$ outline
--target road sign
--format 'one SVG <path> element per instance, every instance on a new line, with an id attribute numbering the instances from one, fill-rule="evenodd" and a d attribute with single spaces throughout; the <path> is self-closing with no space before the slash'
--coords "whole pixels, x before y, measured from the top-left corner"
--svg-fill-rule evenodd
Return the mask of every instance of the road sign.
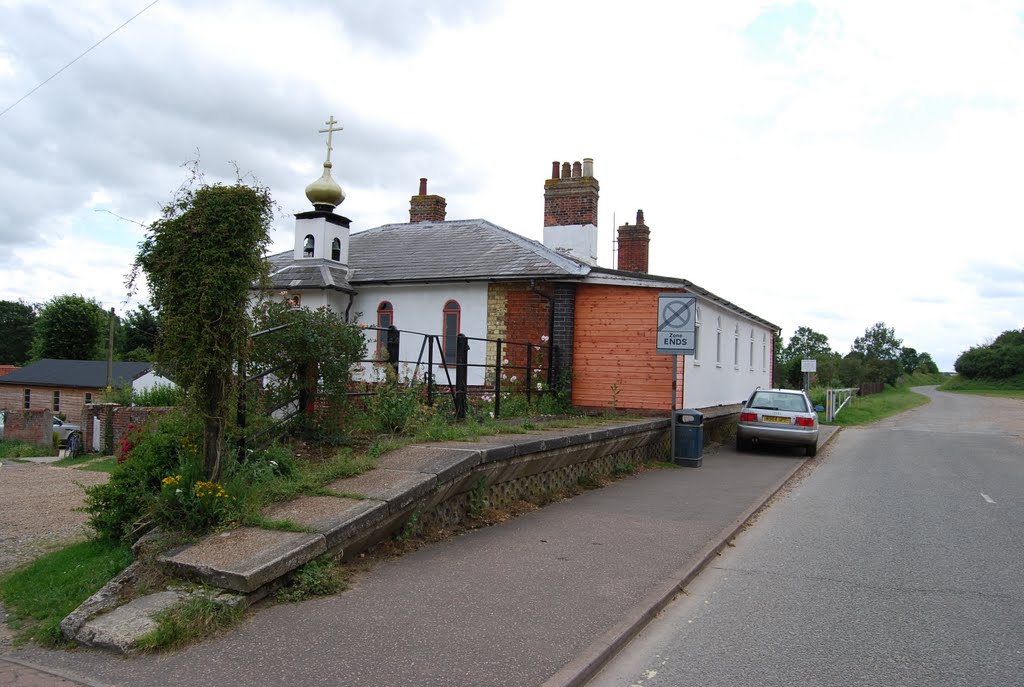
<path id="1" fill-rule="evenodd" d="M 659 295 L 656 352 L 660 354 L 693 355 L 695 350 L 696 297 L 691 295 L 669 293 Z"/>
<path id="2" fill-rule="evenodd" d="M 816 359 L 801 359 L 801 372 L 816 372 Z"/>

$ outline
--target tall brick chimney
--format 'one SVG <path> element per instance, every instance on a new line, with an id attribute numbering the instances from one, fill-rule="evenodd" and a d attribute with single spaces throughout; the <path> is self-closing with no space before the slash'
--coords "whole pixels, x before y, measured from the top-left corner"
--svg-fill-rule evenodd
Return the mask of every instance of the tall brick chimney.
<path id="1" fill-rule="evenodd" d="M 592 265 L 597 263 L 597 232 L 599 185 L 593 174 L 593 159 L 584 158 L 582 163 L 553 162 L 551 178 L 545 181 L 544 198 L 544 245 Z"/>
<path id="2" fill-rule="evenodd" d="M 446 217 L 446 201 L 444 197 L 436 195 L 427 195 L 427 178 L 420 178 L 419 194 L 412 196 L 410 200 L 410 223 L 425 222 L 444 222 Z"/>
<path id="3" fill-rule="evenodd" d="M 643 211 L 637 210 L 636 225 L 630 225 L 628 222 L 618 228 L 618 259 L 617 269 L 625 271 L 647 273 L 648 269 L 650 234 L 649 228 L 645 225 Z"/>

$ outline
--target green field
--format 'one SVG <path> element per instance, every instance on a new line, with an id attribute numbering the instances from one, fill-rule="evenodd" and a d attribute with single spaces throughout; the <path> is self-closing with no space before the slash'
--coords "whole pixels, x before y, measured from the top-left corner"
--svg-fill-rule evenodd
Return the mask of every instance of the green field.
<path id="1" fill-rule="evenodd" d="M 991 379 L 968 379 L 958 376 L 947 378 L 939 388 L 943 391 L 989 396 L 1013 398 L 1024 398 L 1024 374 L 1008 378 L 995 380 Z"/>

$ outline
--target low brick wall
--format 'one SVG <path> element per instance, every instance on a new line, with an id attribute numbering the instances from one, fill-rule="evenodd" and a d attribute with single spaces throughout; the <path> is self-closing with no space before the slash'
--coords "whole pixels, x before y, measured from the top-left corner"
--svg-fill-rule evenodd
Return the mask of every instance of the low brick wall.
<path id="1" fill-rule="evenodd" d="M 4 433 L 4 439 L 25 441 L 42 446 L 53 447 L 53 414 L 48 408 L 37 408 L 25 410 L 5 410 Z"/>
<path id="2" fill-rule="evenodd" d="M 83 426 L 83 439 L 88 451 L 94 446 L 94 419 L 99 418 L 100 453 L 112 454 L 128 432 L 130 426 L 142 426 L 152 418 L 157 417 L 171 410 L 171 407 L 161 407 L 121 406 L 117 404 L 91 404 L 86 406 L 85 419 Z M 107 429 L 108 425 L 113 429 L 109 433 Z"/>

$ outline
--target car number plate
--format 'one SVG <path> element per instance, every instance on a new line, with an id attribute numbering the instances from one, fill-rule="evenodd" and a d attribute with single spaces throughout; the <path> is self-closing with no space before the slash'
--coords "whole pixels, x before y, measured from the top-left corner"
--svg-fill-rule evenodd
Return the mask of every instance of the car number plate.
<path id="1" fill-rule="evenodd" d="M 763 417 L 763 421 L 767 422 L 785 424 L 790 424 L 790 418 L 784 417 L 765 415 Z"/>

